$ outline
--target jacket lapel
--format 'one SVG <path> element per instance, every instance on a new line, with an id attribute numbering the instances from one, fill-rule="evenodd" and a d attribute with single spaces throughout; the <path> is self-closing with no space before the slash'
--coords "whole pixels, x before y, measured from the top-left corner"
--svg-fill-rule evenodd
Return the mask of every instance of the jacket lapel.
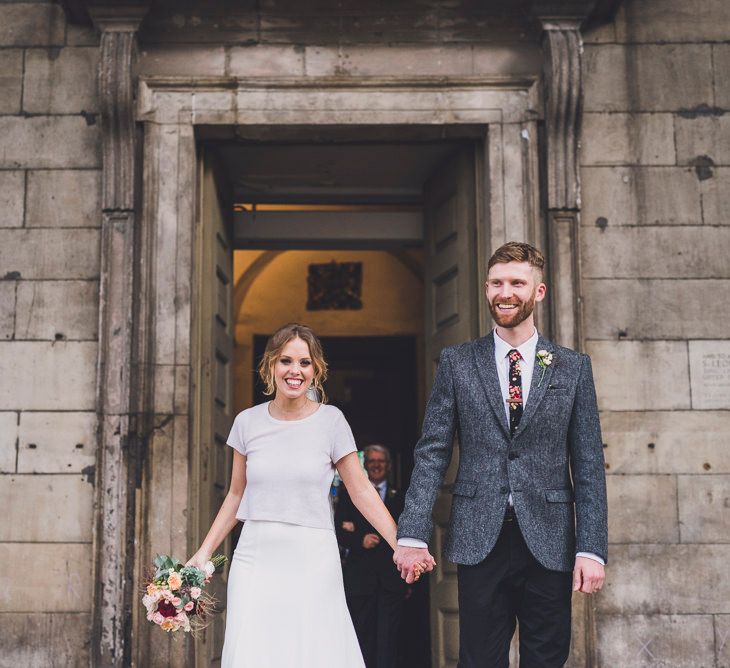
<path id="1" fill-rule="evenodd" d="M 555 346 L 550 342 L 539 335 L 536 351 L 546 350 L 554 355 L 552 364 L 546 367 L 545 372 L 543 377 L 543 370 L 538 361 L 537 354 L 535 358 L 535 364 L 530 385 L 530 390 L 522 417 L 513 438 L 517 437 L 525 430 L 535 414 L 539 405 L 542 400 L 549 385 L 555 363 L 560 361 L 555 354 Z"/>
<path id="2" fill-rule="evenodd" d="M 488 399 L 496 417 L 498 423 L 509 439 L 510 435 L 506 412 L 503 401 L 495 359 L 495 348 L 494 335 L 493 331 L 486 336 L 476 340 L 472 348 L 474 356 L 474 363 Z"/>

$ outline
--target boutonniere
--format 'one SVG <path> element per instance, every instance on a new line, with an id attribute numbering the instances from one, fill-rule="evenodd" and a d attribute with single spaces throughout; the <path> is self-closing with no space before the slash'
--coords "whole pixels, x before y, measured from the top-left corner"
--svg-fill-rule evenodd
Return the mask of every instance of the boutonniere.
<path id="1" fill-rule="evenodd" d="M 395 497 L 397 493 L 397 490 L 391 487 L 389 487 L 388 492 L 388 496 L 391 498 Z"/>
<path id="2" fill-rule="evenodd" d="M 539 387 L 543 379 L 548 366 L 552 365 L 553 358 L 553 354 L 544 349 L 537 352 L 536 355 L 539 366 L 542 368 L 542 373 L 540 379 L 538 383 L 538 387 Z"/>

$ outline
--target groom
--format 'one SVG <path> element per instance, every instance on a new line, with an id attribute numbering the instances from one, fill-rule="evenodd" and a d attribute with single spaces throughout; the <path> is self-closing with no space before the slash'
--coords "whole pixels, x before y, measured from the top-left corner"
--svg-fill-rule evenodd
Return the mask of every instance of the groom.
<path id="1" fill-rule="evenodd" d="M 564 666 L 569 652 L 572 590 L 591 594 L 602 588 L 607 550 L 607 508 L 601 435 L 590 357 L 542 339 L 534 327 L 534 305 L 545 297 L 543 255 L 529 244 L 510 242 L 499 248 L 489 260 L 486 296 L 496 327 L 488 336 L 443 350 L 425 416 L 422 436 L 416 447 L 414 468 L 398 530 L 398 546 L 393 558 L 407 582 L 419 576 L 415 564 L 425 564 L 430 571 L 434 563 L 427 546 L 433 530 L 432 509 L 452 454 L 454 438 L 458 437 L 459 463 L 443 556 L 457 564 L 460 631 L 459 668 L 507 668 L 511 637 L 519 621 L 520 664 L 527 668 Z"/>

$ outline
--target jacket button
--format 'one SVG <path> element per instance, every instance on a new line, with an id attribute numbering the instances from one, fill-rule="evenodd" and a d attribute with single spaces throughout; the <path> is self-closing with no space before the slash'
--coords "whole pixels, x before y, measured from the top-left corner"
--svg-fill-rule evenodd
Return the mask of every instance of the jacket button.
<path id="1" fill-rule="evenodd" d="M 510 460 L 514 460 L 520 457 L 518 453 L 511 452 L 510 454 L 509 452 L 508 459 Z"/>
<path id="2" fill-rule="evenodd" d="M 505 486 L 501 487 L 500 491 L 502 494 L 506 494 L 509 493 L 509 487 Z"/>

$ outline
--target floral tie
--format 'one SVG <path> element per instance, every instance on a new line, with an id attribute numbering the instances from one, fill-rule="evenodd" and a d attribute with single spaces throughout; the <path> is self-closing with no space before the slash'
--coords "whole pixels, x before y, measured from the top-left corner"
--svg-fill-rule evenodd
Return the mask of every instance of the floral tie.
<path id="1" fill-rule="evenodd" d="M 523 413 L 522 382 L 519 361 L 523 359 L 519 351 L 515 349 L 511 349 L 508 354 L 509 364 L 509 383 L 508 387 L 509 397 L 507 401 L 509 405 L 510 427 L 510 434 L 514 435 Z"/>

